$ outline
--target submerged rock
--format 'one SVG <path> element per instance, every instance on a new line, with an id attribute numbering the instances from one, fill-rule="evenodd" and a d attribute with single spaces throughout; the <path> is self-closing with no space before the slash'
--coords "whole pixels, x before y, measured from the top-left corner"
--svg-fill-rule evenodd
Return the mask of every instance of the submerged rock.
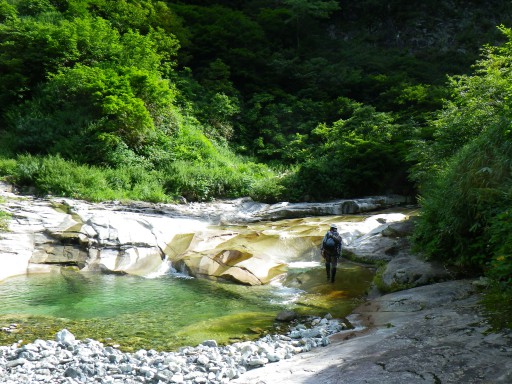
<path id="1" fill-rule="evenodd" d="M 290 322 L 298 317 L 298 315 L 296 312 L 292 311 L 280 311 L 276 316 L 276 321 L 285 322 Z"/>

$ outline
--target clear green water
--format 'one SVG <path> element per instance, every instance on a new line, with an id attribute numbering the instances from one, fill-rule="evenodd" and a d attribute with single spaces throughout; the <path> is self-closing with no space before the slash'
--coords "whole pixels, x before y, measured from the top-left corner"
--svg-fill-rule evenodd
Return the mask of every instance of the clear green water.
<path id="1" fill-rule="evenodd" d="M 0 283 L 0 327 L 14 323 L 19 324 L 15 334 L 0 332 L 0 344 L 7 344 L 20 340 L 30 342 L 37 338 L 53 339 L 56 332 L 66 327 L 80 339 L 93 338 L 110 345 L 118 345 L 126 351 L 141 349 L 174 350 L 183 345 L 195 345 L 207 339 L 215 339 L 220 343 L 259 337 L 263 331 L 273 331 L 274 319 L 277 313 L 285 309 L 292 309 L 302 314 L 323 315 L 329 312 L 336 317 L 345 317 L 362 300 L 373 276 L 370 270 L 356 265 L 343 264 L 339 270 L 336 284 L 326 284 L 322 265 L 314 264 L 304 268 L 290 269 L 286 280 L 280 285 L 251 287 L 169 275 L 153 279 L 148 279 L 132 276 L 85 274 L 64 270 L 59 273 L 14 277 Z"/>

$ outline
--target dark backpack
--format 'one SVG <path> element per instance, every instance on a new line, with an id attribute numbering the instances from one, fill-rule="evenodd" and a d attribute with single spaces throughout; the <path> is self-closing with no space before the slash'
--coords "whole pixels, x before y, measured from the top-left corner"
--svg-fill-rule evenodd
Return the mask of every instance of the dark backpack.
<path id="1" fill-rule="evenodd" d="M 337 251 L 337 242 L 336 238 L 329 233 L 328 233 L 327 237 L 324 243 L 324 249 L 330 251 Z"/>

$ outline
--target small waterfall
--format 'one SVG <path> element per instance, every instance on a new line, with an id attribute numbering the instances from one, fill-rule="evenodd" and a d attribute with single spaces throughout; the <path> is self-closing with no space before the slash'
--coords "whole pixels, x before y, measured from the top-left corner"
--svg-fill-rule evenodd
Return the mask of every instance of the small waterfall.
<path id="1" fill-rule="evenodd" d="M 176 275 L 185 277 L 189 277 L 186 273 L 180 272 L 177 271 L 172 264 L 172 261 L 166 256 L 165 256 L 160 265 L 155 271 L 151 272 L 144 276 L 144 277 L 152 279 L 152 278 L 156 278 L 167 275 Z"/>

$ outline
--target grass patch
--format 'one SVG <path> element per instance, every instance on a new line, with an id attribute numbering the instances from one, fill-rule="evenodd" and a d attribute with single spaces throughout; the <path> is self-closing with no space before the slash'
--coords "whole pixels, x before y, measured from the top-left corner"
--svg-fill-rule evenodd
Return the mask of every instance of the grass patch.
<path id="1" fill-rule="evenodd" d="M 97 202 L 113 200 L 126 201 L 145 201 L 157 203 L 167 203 L 177 201 L 181 195 L 190 201 L 206 201 L 216 198 L 233 198 L 249 196 L 258 201 L 275 202 L 281 197 L 282 188 L 278 174 L 265 166 L 236 158 L 213 159 L 209 162 L 186 161 L 182 160 L 170 162 L 164 167 L 156 169 L 142 165 L 134 165 L 111 168 L 87 165 L 64 159 L 59 156 L 43 156 L 21 155 L 14 159 L 0 159 L 0 174 L 18 187 L 19 191 L 32 194 L 61 196 Z"/>
<path id="2" fill-rule="evenodd" d="M 484 305 L 485 316 L 491 327 L 490 331 L 496 332 L 505 329 L 512 329 L 512 288 L 504 289 L 503 286 L 497 283 L 493 283 L 485 292 L 481 303 Z"/>
<path id="3" fill-rule="evenodd" d="M 4 232 L 8 231 L 8 225 L 9 221 L 11 218 L 11 214 L 0 209 L 0 232 Z M 6 202 L 5 198 L 1 197 L 0 198 L 0 204 L 2 204 Z"/>
<path id="4" fill-rule="evenodd" d="M 8 227 L 9 220 L 11 219 L 11 215 L 8 213 L 4 211 L 0 210 L 0 232 L 4 232 L 8 231 L 9 228 Z"/>

